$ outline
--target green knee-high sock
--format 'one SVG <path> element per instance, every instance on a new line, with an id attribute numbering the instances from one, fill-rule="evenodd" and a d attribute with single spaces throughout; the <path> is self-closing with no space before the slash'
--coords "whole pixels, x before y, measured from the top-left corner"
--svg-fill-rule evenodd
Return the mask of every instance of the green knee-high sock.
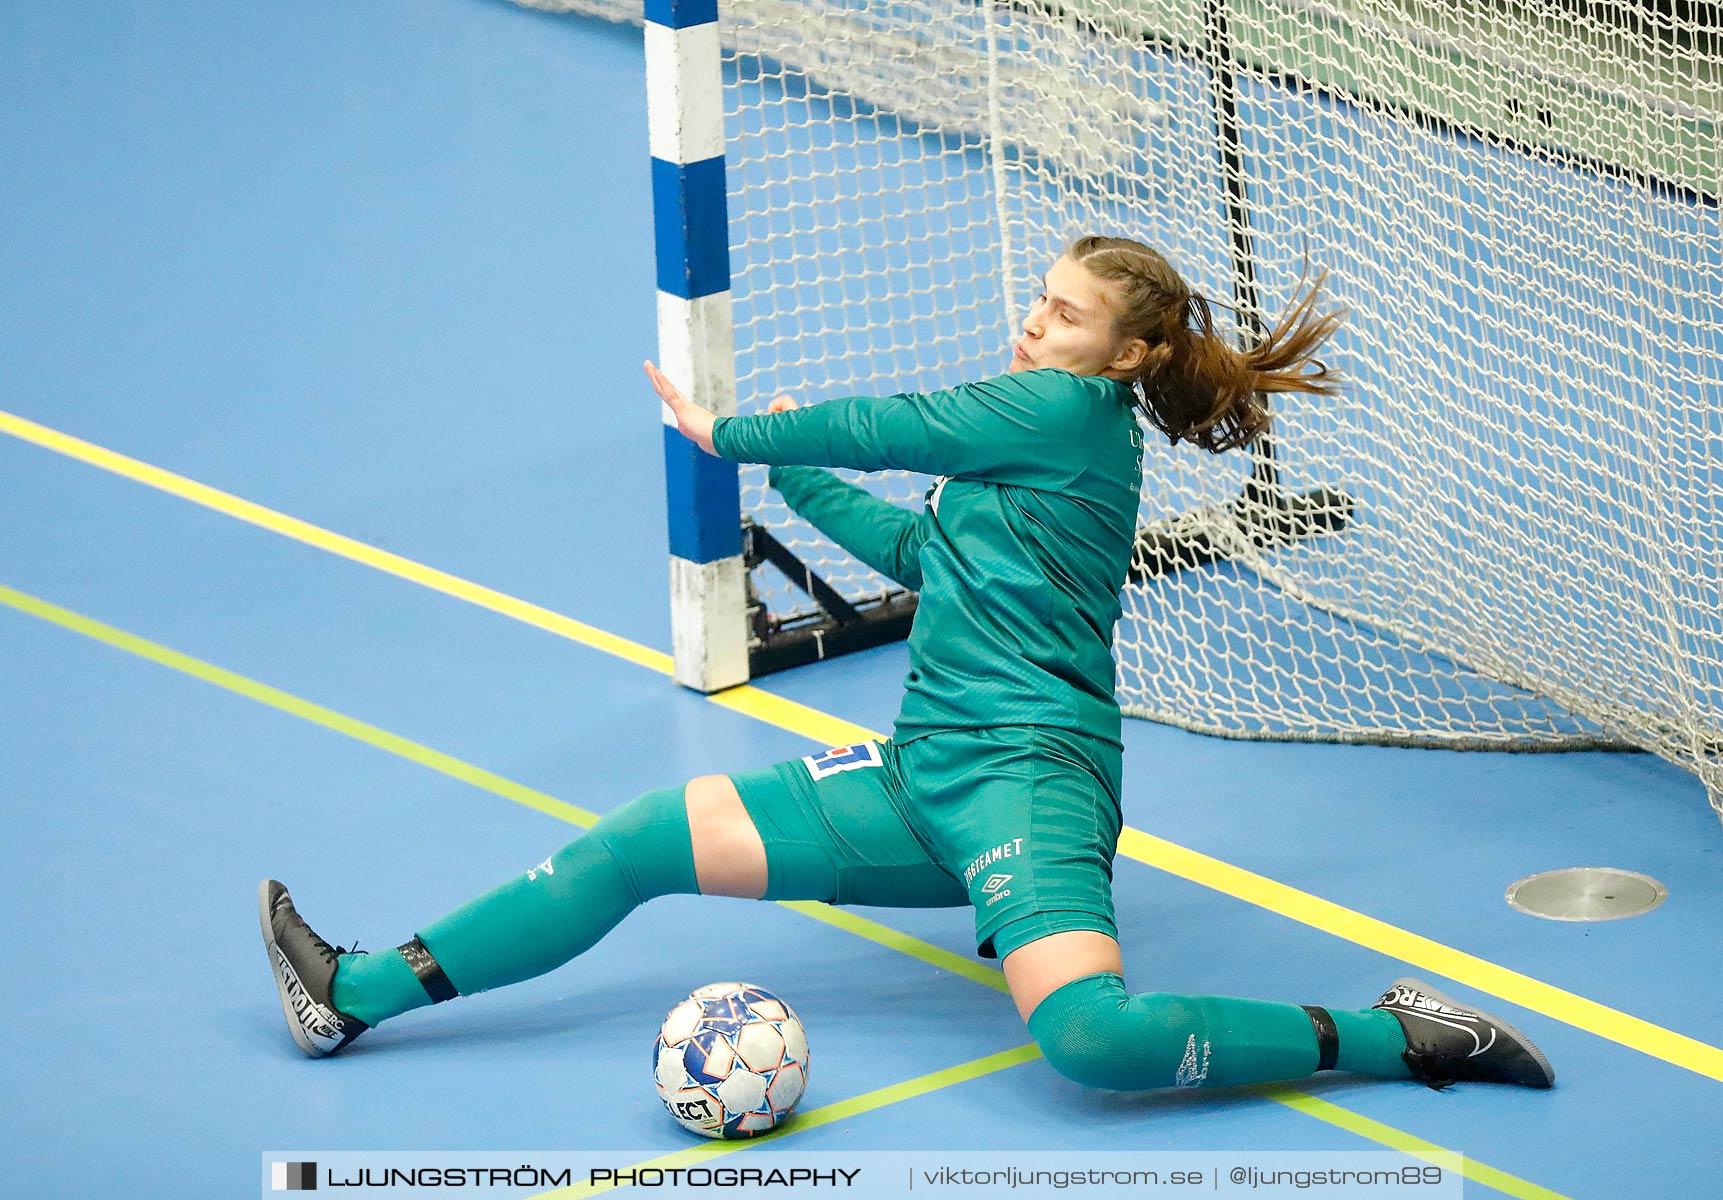
<path id="1" fill-rule="evenodd" d="M 1031 1014 L 1028 1026 L 1050 1062 L 1064 1074 L 1085 1085 L 1116 1090 L 1138 1090 L 1177 1086 L 1224 1086 L 1303 1078 L 1319 1068 L 1319 1042 L 1310 1013 L 1298 1005 L 1221 997 L 1157 993 L 1130 995 L 1117 974 L 1106 973 L 1081 977 L 1052 992 Z M 1399 1021 L 1387 1011 L 1332 1012 L 1340 1043 L 1336 1068 L 1397 1079 L 1412 1077 L 1400 1056 L 1407 1046 Z"/>
<path id="2" fill-rule="evenodd" d="M 550 971 L 591 947 L 635 908 L 655 896 L 698 891 L 682 787 L 648 793 L 605 816 L 591 830 L 527 872 L 470 902 L 417 934 L 457 992 L 465 995 L 524 980 Z M 379 953 L 341 956 L 333 982 L 334 1006 L 370 1025 L 433 1001 L 400 949 Z"/>

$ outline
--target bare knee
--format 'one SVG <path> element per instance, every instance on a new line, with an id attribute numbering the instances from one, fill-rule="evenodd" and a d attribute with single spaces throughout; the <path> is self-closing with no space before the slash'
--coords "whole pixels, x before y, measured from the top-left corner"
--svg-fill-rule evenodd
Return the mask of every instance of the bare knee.
<path id="1" fill-rule="evenodd" d="M 694 778 L 684 788 L 698 889 L 703 894 L 757 899 L 764 896 L 767 885 L 767 869 L 764 845 L 729 776 L 711 775 Z"/>
<path id="2" fill-rule="evenodd" d="M 1116 938 L 1098 931 L 1075 930 L 1051 934 L 1026 944 L 1008 954 L 1001 965 L 1021 1017 L 1026 1021 L 1047 996 L 1073 980 L 1098 973 L 1122 974 L 1121 952 Z"/>

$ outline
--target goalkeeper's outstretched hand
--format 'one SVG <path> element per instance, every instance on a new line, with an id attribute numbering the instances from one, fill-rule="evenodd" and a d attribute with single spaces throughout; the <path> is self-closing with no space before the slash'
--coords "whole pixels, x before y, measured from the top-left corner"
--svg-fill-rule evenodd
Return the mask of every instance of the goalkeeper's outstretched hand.
<path id="1" fill-rule="evenodd" d="M 644 369 L 658 396 L 671 410 L 680 432 L 708 454 L 716 454 L 712 438 L 715 416 L 691 401 L 649 360 L 644 363 Z"/>

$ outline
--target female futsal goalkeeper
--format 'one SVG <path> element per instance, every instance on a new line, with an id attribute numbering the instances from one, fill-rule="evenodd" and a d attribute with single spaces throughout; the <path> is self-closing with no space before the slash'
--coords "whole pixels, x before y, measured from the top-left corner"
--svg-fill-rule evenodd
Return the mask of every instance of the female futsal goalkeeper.
<path id="1" fill-rule="evenodd" d="M 709 454 L 774 466 L 770 480 L 791 507 L 868 565 L 920 592 L 905 693 L 893 738 L 645 794 L 613 811 L 562 850 L 384 953 L 348 953 L 316 936 L 277 881 L 260 885 L 261 925 L 292 1036 L 309 1055 L 333 1054 L 373 1025 L 407 1011 L 540 975 L 581 954 L 648 898 L 677 893 L 893 906 L 974 906 L 979 953 L 999 958 L 1018 1009 L 1049 1062 L 1074 1081 L 1127 1090 L 1288 1080 L 1329 1068 L 1431 1084 L 1477 1079 L 1550 1087 L 1554 1074 L 1542 1053 L 1511 1026 L 1408 979 L 1396 982 L 1372 1008 L 1354 1012 L 1256 1000 L 1126 991 L 1111 901 L 1111 866 L 1121 826 L 1121 727 L 1110 644 L 1134 539 L 1142 461 L 1140 414 L 1164 434 L 1216 453 L 1246 444 L 1267 424 L 1262 392 L 1330 392 L 1335 382 L 1313 355 L 1341 318 L 1318 312 L 1319 279 L 1260 344 L 1240 354 L 1216 336 L 1209 306 L 1156 251 L 1125 239 L 1083 237 L 1050 267 L 1003 376 L 937 393 L 846 399 L 801 408 L 781 399 L 764 415 L 718 419 L 689 402 L 651 363 L 645 369 L 684 434 Z M 940 477 L 920 514 L 893 506 L 815 467 L 913 470 Z"/>

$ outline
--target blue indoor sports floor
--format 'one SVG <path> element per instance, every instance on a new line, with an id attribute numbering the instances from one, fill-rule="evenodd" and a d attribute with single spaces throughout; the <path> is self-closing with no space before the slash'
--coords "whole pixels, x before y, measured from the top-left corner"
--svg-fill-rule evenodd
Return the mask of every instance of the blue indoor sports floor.
<path id="1" fill-rule="evenodd" d="M 639 30 L 531 13 L 494 0 L 262 5 L 12 0 L 0 36 L 0 787 L 6 813 L 6 1195 L 249 1196 L 263 1149 L 684 1148 L 651 1087 L 647 1047 L 665 1010 L 695 984 L 752 977 L 789 997 L 809 1028 L 815 1061 L 804 1113 L 1021 1046 L 1029 1039 L 994 976 L 941 964 L 974 961 L 968 912 L 858 911 L 908 938 L 899 949 L 782 906 L 688 897 L 654 902 L 586 957 L 544 979 L 393 1021 L 335 1060 L 307 1061 L 289 1041 L 255 928 L 255 883 L 279 876 L 326 937 L 382 948 L 575 837 L 581 820 L 657 786 L 810 753 L 845 728 L 888 731 L 906 661 L 899 645 L 765 679 L 760 689 L 813 709 L 723 706 L 673 686 L 657 664 L 668 644 L 659 410 L 638 369 L 655 345 L 642 45 Z M 1238 994 L 1360 1008 L 1405 972 L 1496 1009 L 1541 1042 L 1561 1075 L 1553 1092 L 1323 1077 L 1292 1093 L 1086 1094 L 1036 1059 L 860 1109 L 742 1153 L 841 1148 L 1371 1149 L 1424 1142 L 1474 1159 L 1467 1195 L 1681 1197 L 1719 1194 L 1723 1089 L 1723 831 L 1694 778 L 1651 757 L 1622 754 L 1522 756 L 1225 742 L 1128 721 L 1126 822 L 1143 834 L 1120 859 L 1115 886 L 1129 982 L 1135 989 Z M 1669 902 L 1643 918 L 1591 925 L 1536 921 L 1502 902 L 1505 885 L 1535 871 L 1577 864 L 1639 869 L 1668 885 Z"/>

